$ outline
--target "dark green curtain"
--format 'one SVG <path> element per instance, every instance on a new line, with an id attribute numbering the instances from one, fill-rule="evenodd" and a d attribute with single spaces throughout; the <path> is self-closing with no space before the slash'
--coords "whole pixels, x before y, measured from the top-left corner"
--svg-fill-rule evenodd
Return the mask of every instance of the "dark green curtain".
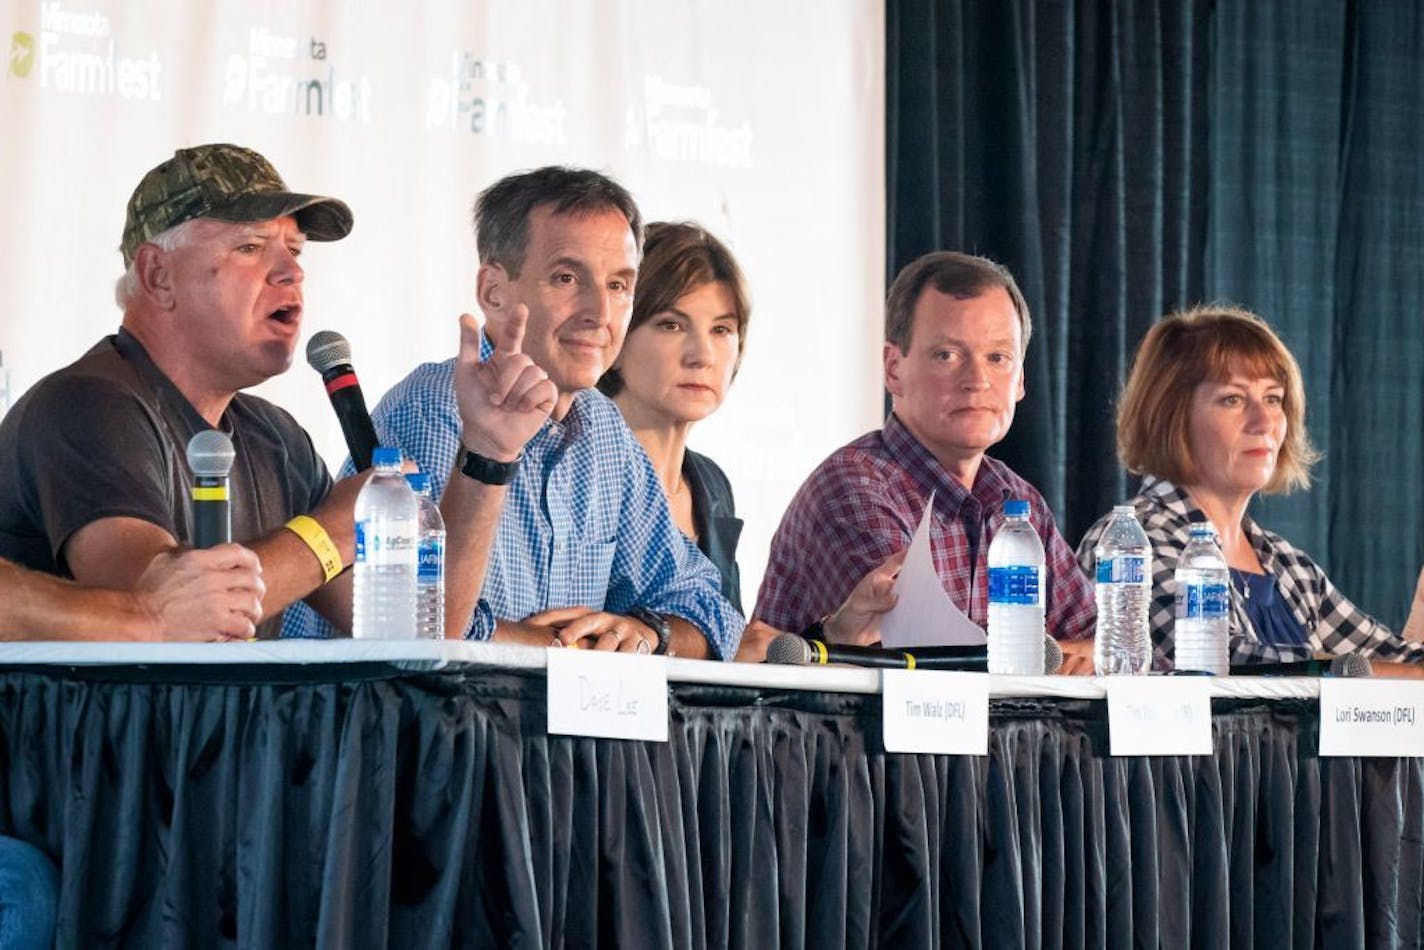
<path id="1" fill-rule="evenodd" d="M 1276 327 L 1303 365 L 1311 435 L 1326 455 L 1310 492 L 1257 502 L 1255 516 L 1316 556 L 1347 595 L 1391 625 L 1402 624 L 1424 548 L 1419 529 L 1424 499 L 1414 485 L 1424 465 L 1424 321 L 1420 320 L 1424 198 L 1424 68 L 1424 20 L 1415 2 L 1319 0 L 1169 0 L 1071 3 L 1036 0 L 887 0 L 887 195 L 890 275 L 927 250 L 950 247 L 985 254 L 1008 264 L 1020 281 L 1036 319 L 1027 364 L 1028 392 L 1009 438 L 994 452 L 1044 491 L 1069 542 L 1134 487 L 1116 463 L 1112 419 L 1115 401 L 1139 339 L 1155 319 L 1174 308 L 1202 300 L 1230 300 L 1257 311 Z"/>

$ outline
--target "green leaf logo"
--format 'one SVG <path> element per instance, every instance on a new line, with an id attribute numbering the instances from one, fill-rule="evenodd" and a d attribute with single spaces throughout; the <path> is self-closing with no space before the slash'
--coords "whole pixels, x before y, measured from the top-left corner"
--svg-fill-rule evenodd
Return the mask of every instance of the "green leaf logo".
<path id="1" fill-rule="evenodd" d="M 11 75 L 22 79 L 28 77 L 34 65 L 34 39 L 32 35 L 26 32 L 18 31 L 12 34 L 8 70 Z"/>

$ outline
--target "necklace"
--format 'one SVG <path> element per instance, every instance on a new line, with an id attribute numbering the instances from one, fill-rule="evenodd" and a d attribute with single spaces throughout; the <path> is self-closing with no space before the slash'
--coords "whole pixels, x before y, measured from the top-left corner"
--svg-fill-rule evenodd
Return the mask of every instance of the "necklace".
<path id="1" fill-rule="evenodd" d="M 1243 600 L 1250 600 L 1252 595 L 1250 583 L 1245 572 L 1232 568 L 1230 572 L 1233 582 L 1241 596 Z"/>

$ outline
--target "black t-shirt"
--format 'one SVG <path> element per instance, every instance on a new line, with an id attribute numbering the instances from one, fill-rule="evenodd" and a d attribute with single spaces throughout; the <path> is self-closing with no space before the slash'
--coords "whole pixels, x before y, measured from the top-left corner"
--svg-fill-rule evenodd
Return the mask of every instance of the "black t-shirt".
<path id="1" fill-rule="evenodd" d="M 71 576 L 62 552 L 70 536 L 89 523 L 108 517 L 132 517 L 165 528 L 182 544 L 191 541 L 189 501 L 192 477 L 185 458 L 189 438 L 210 426 L 153 362 L 135 338 L 122 330 L 104 339 L 73 364 L 41 380 L 16 403 L 0 423 L 0 555 L 40 571 Z M 233 540 L 250 541 L 278 529 L 293 516 L 311 511 L 330 490 L 332 479 L 306 432 L 283 410 L 256 396 L 237 394 L 220 420 L 220 428 L 232 438 L 236 454 L 230 481 Z M 264 620 L 259 635 L 275 635 L 281 615 Z"/>

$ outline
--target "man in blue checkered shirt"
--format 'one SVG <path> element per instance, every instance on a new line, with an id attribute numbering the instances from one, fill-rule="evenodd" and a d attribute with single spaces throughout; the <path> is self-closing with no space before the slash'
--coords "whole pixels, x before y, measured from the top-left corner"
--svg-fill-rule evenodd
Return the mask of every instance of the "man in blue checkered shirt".
<path id="1" fill-rule="evenodd" d="M 592 387 L 623 345 L 641 251 L 642 221 L 634 200 L 621 185 L 593 171 L 550 166 L 504 178 L 482 193 L 474 208 L 478 251 L 477 302 L 486 319 L 483 333 L 472 315 L 462 315 L 459 357 L 419 367 L 383 397 L 372 416 L 382 445 L 398 446 L 430 474 L 446 523 L 447 631 L 477 638 L 546 646 L 559 642 L 620 651 L 732 659 L 745 622 L 720 593 L 718 572 L 675 526 L 651 464 L 612 402 Z M 312 614 L 289 621 L 285 636 L 317 635 Z"/>

